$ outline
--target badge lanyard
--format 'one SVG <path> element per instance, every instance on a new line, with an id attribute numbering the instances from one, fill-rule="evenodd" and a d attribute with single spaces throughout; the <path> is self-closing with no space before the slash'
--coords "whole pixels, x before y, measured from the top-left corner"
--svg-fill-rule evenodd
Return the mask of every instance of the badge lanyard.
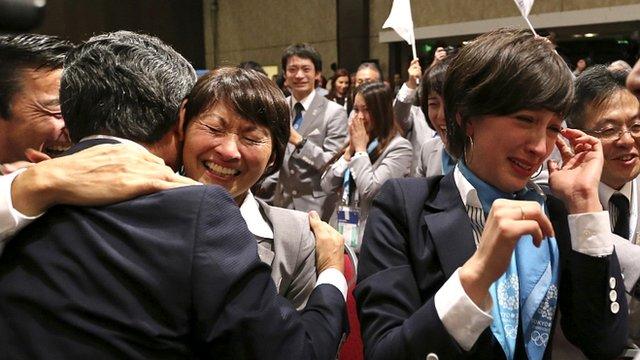
<path id="1" fill-rule="evenodd" d="M 341 204 L 338 208 L 337 215 L 338 230 L 343 236 L 346 244 L 358 252 L 361 244 L 359 239 L 358 228 L 360 216 L 360 212 L 358 206 L 358 196 L 357 191 L 354 196 L 354 206 L 349 206 L 351 188 L 350 190 L 351 173 L 348 167 L 343 176 L 343 191 Z M 374 139 L 367 148 L 367 152 L 369 156 L 371 155 L 378 145 L 378 140 Z"/>

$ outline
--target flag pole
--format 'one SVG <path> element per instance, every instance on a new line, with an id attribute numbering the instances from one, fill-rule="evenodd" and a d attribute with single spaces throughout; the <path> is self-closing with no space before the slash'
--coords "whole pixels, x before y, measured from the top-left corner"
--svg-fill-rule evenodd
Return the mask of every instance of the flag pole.
<path id="1" fill-rule="evenodd" d="M 412 34 L 412 49 L 413 59 L 417 59 L 418 58 L 417 56 L 416 43 L 415 36 L 416 35 Z"/>
<path id="2" fill-rule="evenodd" d="M 417 54 L 416 46 L 415 33 L 412 33 L 411 37 L 412 39 L 412 47 L 413 59 L 418 59 Z M 420 79 L 416 79 L 416 84 L 419 85 L 420 83 Z"/>
<path id="3" fill-rule="evenodd" d="M 538 35 L 534 29 L 534 28 L 528 18 L 528 16 L 525 16 L 524 18 L 530 28 L 532 32 L 535 37 L 538 37 Z"/>

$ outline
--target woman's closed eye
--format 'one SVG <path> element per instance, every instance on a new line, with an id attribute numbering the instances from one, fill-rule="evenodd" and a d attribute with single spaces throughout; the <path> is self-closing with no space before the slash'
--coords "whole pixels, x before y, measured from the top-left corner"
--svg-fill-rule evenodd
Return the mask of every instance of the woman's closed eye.
<path id="1" fill-rule="evenodd" d="M 533 124 L 537 121 L 532 117 L 531 117 L 524 115 L 518 115 L 514 117 L 519 121 L 526 124 Z"/>
<path id="2" fill-rule="evenodd" d="M 561 132 L 562 128 L 562 126 L 556 125 L 550 125 L 547 129 L 555 133 L 559 134 Z"/>
<path id="3" fill-rule="evenodd" d="M 263 137 L 258 135 L 246 135 L 242 137 L 245 142 L 249 145 L 259 145 L 263 144 L 268 140 Z"/>
<path id="4" fill-rule="evenodd" d="M 209 125 L 202 123 L 201 123 L 204 128 L 211 133 L 216 135 L 220 135 L 225 133 L 226 131 L 221 128 L 214 126 Z"/>

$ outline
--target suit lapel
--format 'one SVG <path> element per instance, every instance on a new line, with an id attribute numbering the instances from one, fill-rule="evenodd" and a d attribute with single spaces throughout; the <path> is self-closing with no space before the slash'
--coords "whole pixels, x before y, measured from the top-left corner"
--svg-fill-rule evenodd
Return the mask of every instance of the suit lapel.
<path id="1" fill-rule="evenodd" d="M 449 278 L 457 268 L 464 264 L 473 254 L 476 250 L 471 224 L 465 208 L 463 204 L 453 177 L 453 172 L 449 172 L 440 183 L 440 188 L 435 197 L 427 201 L 425 205 L 427 213 L 424 217 L 427 229 L 435 246 L 445 277 Z"/>
<path id="2" fill-rule="evenodd" d="M 280 234 L 277 232 L 278 226 L 273 226 L 271 214 L 271 207 L 259 199 L 256 199 L 259 205 L 260 211 L 271 225 L 273 232 L 274 237 L 271 250 L 264 246 L 262 243 L 269 240 L 258 238 L 258 249 L 259 255 L 261 260 L 271 266 L 273 265 L 273 261 L 275 257 L 276 244 L 276 240 Z"/>
<path id="3" fill-rule="evenodd" d="M 390 151 L 390 150 L 394 149 L 395 145 L 396 144 L 398 140 L 395 138 L 393 138 L 386 147 L 380 155 L 373 164 L 372 163 L 373 168 L 377 168 L 380 164 L 386 157 L 386 156 Z"/>
<path id="4" fill-rule="evenodd" d="M 299 132 L 302 136 L 306 136 L 312 131 L 318 127 L 317 119 L 320 112 L 323 106 L 327 105 L 322 101 L 323 97 L 316 93 L 309 107 L 305 112 L 303 116 L 303 120 L 299 130 Z"/>

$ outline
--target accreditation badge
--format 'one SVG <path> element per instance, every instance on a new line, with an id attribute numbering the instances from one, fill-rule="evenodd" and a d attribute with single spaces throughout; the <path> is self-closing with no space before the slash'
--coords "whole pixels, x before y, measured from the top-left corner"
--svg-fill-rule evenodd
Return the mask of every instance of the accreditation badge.
<path id="1" fill-rule="evenodd" d="M 337 229 L 343 236 L 346 245 L 358 251 L 360 247 L 358 232 L 358 227 L 360 216 L 360 211 L 356 208 L 348 206 L 339 206 L 337 212 Z"/>

